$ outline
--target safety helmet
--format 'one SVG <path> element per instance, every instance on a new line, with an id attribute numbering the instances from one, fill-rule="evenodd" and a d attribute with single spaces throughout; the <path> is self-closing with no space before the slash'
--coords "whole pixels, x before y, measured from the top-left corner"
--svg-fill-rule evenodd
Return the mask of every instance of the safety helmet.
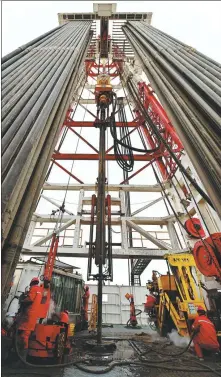
<path id="1" fill-rule="evenodd" d="M 205 311 L 205 310 L 202 306 L 198 306 L 197 311 Z"/>
<path id="2" fill-rule="evenodd" d="M 39 282 L 39 278 L 38 277 L 34 277 L 34 279 L 33 277 L 30 283 L 30 284 L 34 282 L 40 283 Z"/>

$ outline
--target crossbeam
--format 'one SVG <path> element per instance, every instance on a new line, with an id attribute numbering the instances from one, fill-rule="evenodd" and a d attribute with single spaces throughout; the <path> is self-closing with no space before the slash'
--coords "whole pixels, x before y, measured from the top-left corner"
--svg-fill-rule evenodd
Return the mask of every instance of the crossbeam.
<path id="1" fill-rule="evenodd" d="M 134 224 L 145 225 L 167 225 L 169 221 L 173 221 L 176 218 L 172 215 L 168 216 L 162 217 L 123 217 L 124 220 L 129 221 L 133 221 Z M 48 215 L 46 215 L 34 213 L 34 221 L 43 223 L 45 222 L 52 223 L 57 222 L 57 218 L 52 218 Z M 81 216 L 80 219 L 82 225 L 90 225 L 91 223 L 91 217 L 89 216 Z M 76 220 L 73 216 L 65 215 L 63 215 L 62 220 L 63 223 L 66 223 L 70 221 L 74 221 L 71 223 L 74 224 Z M 114 225 L 121 225 L 122 221 L 122 217 L 113 217 L 111 220 L 111 224 Z M 96 225 L 96 220 L 95 223 Z"/>
<path id="2" fill-rule="evenodd" d="M 64 123 L 65 126 L 70 128 L 73 127 L 81 127 L 85 128 L 94 127 L 94 122 L 90 121 L 70 121 L 66 119 Z M 137 127 L 137 122 L 127 122 L 127 127 Z M 125 123 L 120 122 L 116 122 L 116 127 L 125 127 Z"/>
<path id="3" fill-rule="evenodd" d="M 114 259 L 126 259 L 130 258 L 132 259 L 136 259 L 140 258 L 145 259 L 145 258 L 155 260 L 159 259 L 163 259 L 168 252 L 168 250 L 151 249 L 143 248 L 134 248 L 124 249 L 118 248 L 120 249 L 113 249 L 112 255 Z M 58 256 L 70 257 L 88 258 L 88 248 L 84 247 L 80 248 L 75 248 L 66 246 L 68 247 L 58 247 Z M 47 247 L 40 246 L 36 246 L 29 249 L 23 249 L 22 252 L 23 255 L 36 256 L 43 256 L 47 254 Z M 172 250 L 169 252 L 173 253 L 182 252 L 186 252 L 186 250 Z"/>
<path id="4" fill-rule="evenodd" d="M 133 185 L 109 184 L 109 185 L 105 187 L 105 190 L 110 192 L 114 191 L 118 191 L 135 192 L 161 192 L 162 190 L 159 184 L 151 185 Z M 62 183 L 52 183 L 46 182 L 43 187 L 44 190 L 59 190 L 80 191 L 78 190 L 82 189 L 85 191 L 97 191 L 97 185 L 93 184 L 71 184 L 67 185 Z"/>
<path id="5" fill-rule="evenodd" d="M 87 154 L 59 153 L 54 153 L 51 157 L 55 160 L 92 160 L 99 161 L 99 154 Z M 161 153 L 157 152 L 151 155 L 149 154 L 134 154 L 134 160 L 137 161 L 152 161 L 153 159 L 161 156 Z M 108 161 L 115 161 L 116 159 L 116 155 L 114 154 L 106 154 L 105 156 L 105 160 Z M 128 160 L 130 156 L 126 155 L 121 156 L 126 160 Z"/>

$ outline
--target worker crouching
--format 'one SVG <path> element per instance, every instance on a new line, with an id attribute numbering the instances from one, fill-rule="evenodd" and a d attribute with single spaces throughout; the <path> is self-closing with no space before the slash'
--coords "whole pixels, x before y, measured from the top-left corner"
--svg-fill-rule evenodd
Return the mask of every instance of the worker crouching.
<path id="1" fill-rule="evenodd" d="M 153 290 L 149 289 L 150 293 L 149 295 L 146 295 L 146 301 L 144 305 L 144 312 L 145 312 L 152 316 L 154 315 L 154 309 L 156 304 L 156 300 L 157 300 L 154 294 L 153 295 Z"/>
<path id="2" fill-rule="evenodd" d="M 195 334 L 193 341 L 196 354 L 200 360 L 203 360 L 203 350 L 211 351 L 218 354 L 220 353 L 220 349 L 218 341 L 214 324 L 209 320 L 203 307 L 199 306 L 197 311 L 198 315 L 195 320 L 192 326 L 192 328 Z"/>
<path id="3" fill-rule="evenodd" d="M 60 323 L 66 325 L 68 325 L 69 321 L 69 314 L 68 310 L 65 309 L 65 310 L 59 313 L 60 314 L 56 313 L 53 313 L 52 316 L 52 320 L 56 323 L 57 321 L 60 325 Z"/>
<path id="4" fill-rule="evenodd" d="M 40 305 L 42 297 L 42 293 L 41 289 L 38 284 L 39 284 L 39 279 L 36 277 L 31 280 L 30 285 L 29 291 L 24 295 L 24 298 L 21 302 L 21 312 L 18 319 L 18 323 L 19 347 L 20 353 L 22 357 L 26 357 L 28 349 L 29 339 L 31 332 L 34 331 L 37 321 L 39 317 L 38 312 Z"/>

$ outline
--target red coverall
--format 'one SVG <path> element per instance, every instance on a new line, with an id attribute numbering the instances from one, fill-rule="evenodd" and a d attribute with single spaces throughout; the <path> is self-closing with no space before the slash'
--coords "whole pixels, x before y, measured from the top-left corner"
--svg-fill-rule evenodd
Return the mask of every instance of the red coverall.
<path id="1" fill-rule="evenodd" d="M 202 348 L 203 349 L 210 350 L 215 352 L 219 352 L 219 344 L 217 340 L 216 330 L 215 329 L 214 324 L 210 321 L 206 315 L 201 315 L 196 318 L 192 326 L 193 331 L 194 330 L 199 329 L 199 331 L 195 336 L 193 339 L 194 346 L 196 354 L 199 358 L 203 358 Z"/>
<path id="2" fill-rule="evenodd" d="M 29 338 L 31 333 L 35 328 L 35 326 L 39 317 L 38 309 L 40 306 L 41 301 L 42 297 L 42 292 L 40 287 L 36 285 L 35 286 L 31 286 L 28 293 L 26 298 L 25 298 L 24 302 L 27 303 L 27 307 L 22 315 L 20 320 L 19 323 L 18 330 L 22 330 L 20 337 L 23 343 L 23 348 L 27 350 L 28 346 Z"/>
<path id="3" fill-rule="evenodd" d="M 69 322 L 69 317 L 67 313 L 65 312 L 61 312 L 60 315 L 60 322 L 62 322 L 68 324 Z"/>
<path id="4" fill-rule="evenodd" d="M 83 296 L 83 305 L 84 311 L 85 321 L 88 321 L 88 306 L 89 302 L 90 294 L 89 290 L 85 290 L 85 292 Z"/>
<path id="5" fill-rule="evenodd" d="M 145 305 L 145 309 L 153 309 L 154 306 L 156 302 L 156 298 L 150 295 L 148 295 L 146 301 Z"/>

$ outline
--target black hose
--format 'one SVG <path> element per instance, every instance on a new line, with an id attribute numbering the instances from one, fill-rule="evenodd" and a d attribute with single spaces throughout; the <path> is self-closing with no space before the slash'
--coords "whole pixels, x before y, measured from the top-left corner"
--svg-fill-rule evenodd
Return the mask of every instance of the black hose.
<path id="1" fill-rule="evenodd" d="M 132 360 L 134 361 L 128 360 L 115 362 L 115 361 L 110 363 L 109 366 L 101 370 L 95 370 L 87 368 L 86 368 L 78 363 L 82 363 L 82 360 L 77 360 L 70 362 L 61 364 L 49 365 L 38 365 L 29 363 L 23 359 L 19 353 L 17 341 L 17 337 L 18 330 L 16 331 L 15 342 L 15 346 L 16 352 L 19 358 L 22 362 L 24 364 L 31 367 L 40 368 L 58 368 L 70 366 L 72 365 L 77 367 L 78 369 L 83 371 L 87 373 L 102 374 L 108 373 L 110 371 L 116 366 L 133 365 L 141 366 L 143 367 L 144 365 L 149 367 L 150 368 L 155 368 L 168 370 L 181 371 L 186 371 L 186 368 L 181 368 L 173 366 L 172 367 L 164 366 L 166 365 L 161 366 L 158 362 L 154 364 L 155 363 L 146 363 L 142 361 L 138 360 Z M 207 369 L 206 371 L 206 368 L 202 369 L 198 368 L 194 369 L 195 368 L 189 369 L 188 367 L 188 372 L 207 372 L 208 369 L 213 373 L 219 376 L 221 376 L 217 371 L 212 369 L 212 368 L 205 366 Z"/>
<path id="2" fill-rule="evenodd" d="M 134 365 L 143 367 L 145 366 L 150 368 L 162 369 L 172 371 L 193 372 L 208 372 L 208 369 L 213 373 L 219 376 L 221 376 L 221 374 L 219 373 L 215 370 L 209 367 L 207 368 L 191 368 L 191 370 L 188 366 L 188 370 L 184 367 L 182 368 L 174 366 L 169 366 L 161 365 L 160 366 L 158 362 L 154 364 L 155 363 L 146 363 L 141 361 L 133 360 L 127 360 L 123 361 L 116 361 L 112 362 L 105 368 L 101 370 L 95 370 L 88 368 L 85 367 L 76 363 L 75 366 L 82 371 L 93 374 L 105 374 L 111 371 L 114 367 L 119 366 L 124 366 L 128 365 L 130 366 Z"/>
<path id="3" fill-rule="evenodd" d="M 161 355 L 164 356 L 168 356 L 177 357 L 182 355 L 186 352 L 187 352 L 190 347 L 190 346 L 195 335 L 195 334 L 194 332 L 191 336 L 190 340 L 187 346 L 180 352 L 175 354 L 171 353 L 169 354 L 160 352 L 157 348 L 157 350 L 151 347 L 150 348 L 150 349 L 145 352 L 140 355 L 143 356 L 147 353 L 152 352 L 156 352 Z"/>

